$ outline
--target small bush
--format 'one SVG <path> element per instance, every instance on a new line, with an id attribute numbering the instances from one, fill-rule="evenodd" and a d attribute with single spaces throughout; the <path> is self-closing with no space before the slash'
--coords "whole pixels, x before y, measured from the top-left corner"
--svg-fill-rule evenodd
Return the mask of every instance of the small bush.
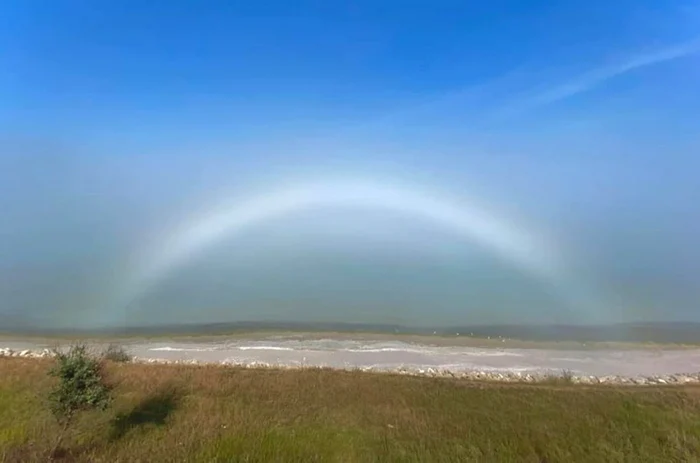
<path id="1" fill-rule="evenodd" d="M 564 383 L 573 383 L 575 375 L 574 374 L 571 370 L 566 369 L 562 371 L 561 378 Z"/>
<path id="2" fill-rule="evenodd" d="M 104 352 L 103 354 L 103 358 L 110 361 L 122 363 L 131 361 L 132 357 L 123 347 L 117 344 L 110 344 Z"/>
<path id="3" fill-rule="evenodd" d="M 57 441 L 52 452 L 52 457 L 58 448 L 66 432 L 79 412 L 87 410 L 105 410 L 111 403 L 111 389 L 105 381 L 100 360 L 90 355 L 84 345 L 71 346 L 67 354 L 58 350 L 54 351 L 56 364 L 48 373 L 59 380 L 49 395 L 49 404 L 52 413 L 61 426 L 61 430 Z"/>
<path id="4" fill-rule="evenodd" d="M 556 373 L 549 373 L 542 379 L 542 383 L 547 385 L 558 386 L 571 385 L 575 383 L 575 375 L 571 370 L 565 369 L 558 374 Z"/>

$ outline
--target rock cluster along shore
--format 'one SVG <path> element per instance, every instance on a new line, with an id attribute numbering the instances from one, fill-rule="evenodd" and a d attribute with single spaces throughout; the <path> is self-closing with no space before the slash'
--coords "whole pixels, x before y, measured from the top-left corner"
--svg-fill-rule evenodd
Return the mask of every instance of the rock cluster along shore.
<path id="1" fill-rule="evenodd" d="M 517 382 L 538 383 L 556 380 L 580 384 L 634 385 L 640 386 L 649 385 L 667 385 L 700 384 L 700 372 L 665 375 L 629 377 L 616 375 L 600 376 L 577 375 L 569 372 L 538 372 L 524 373 L 518 372 L 473 370 L 465 371 L 454 371 L 435 368 L 418 368 L 402 367 L 390 370 L 367 367 L 347 367 L 346 370 L 354 370 L 370 372 L 433 377 L 458 378 L 467 380 L 482 381 Z M 313 366 L 280 364 L 272 364 L 261 362 L 238 363 L 234 362 L 204 362 L 196 360 L 172 360 L 153 358 L 135 358 L 131 361 L 136 363 L 157 364 L 215 365 L 251 368 L 297 369 L 302 368 L 314 368 Z M 39 358 L 53 357 L 53 352 L 47 348 L 40 351 L 24 350 L 15 350 L 7 348 L 0 348 L 0 357 Z"/>
<path id="2" fill-rule="evenodd" d="M 15 350 L 8 348 L 0 348 L 0 357 L 12 357 L 35 358 L 53 357 L 53 352 L 48 349 L 44 349 L 40 351 L 24 350 Z"/>

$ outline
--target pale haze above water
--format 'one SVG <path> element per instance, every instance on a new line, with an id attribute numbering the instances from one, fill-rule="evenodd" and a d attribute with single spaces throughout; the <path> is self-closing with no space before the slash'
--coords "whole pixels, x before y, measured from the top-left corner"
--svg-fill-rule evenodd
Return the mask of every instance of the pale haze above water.
<path id="1" fill-rule="evenodd" d="M 356 9 L 311 7 L 197 7 L 187 1 L 153 7 L 131 5 L 136 11 L 57 2 L 46 11 L 30 5 L 0 7 L 0 17 L 10 18 L 0 37 L 0 83 L 0 325 L 56 328 L 251 321 L 339 322 L 439 326 L 501 323 L 568 324 L 700 320 L 700 35 L 700 10 L 665 3 L 650 14 L 654 2 L 625 2 L 596 10 L 571 1 L 558 6 L 534 3 L 527 12 L 504 6 L 433 8 L 387 3 L 387 15 L 364 1 Z"/>

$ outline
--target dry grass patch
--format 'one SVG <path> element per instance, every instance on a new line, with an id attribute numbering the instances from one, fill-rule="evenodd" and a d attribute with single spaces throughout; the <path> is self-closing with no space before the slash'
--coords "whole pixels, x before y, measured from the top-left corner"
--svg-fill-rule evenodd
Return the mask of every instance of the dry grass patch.
<path id="1" fill-rule="evenodd" d="M 115 402 L 108 414 L 89 413 L 78 422 L 76 435 L 66 446 L 65 460 L 98 462 L 209 461 L 421 461 L 551 462 L 594 461 L 700 461 L 700 389 L 693 387 L 646 388 L 572 385 L 565 382 L 550 385 L 498 384 L 318 369 L 298 370 L 252 370 L 226 367 L 108 363 L 107 375 L 114 385 Z M 0 457 L 6 461 L 44 461 L 55 431 L 44 397 L 52 384 L 46 374 L 50 360 L 0 359 Z"/>

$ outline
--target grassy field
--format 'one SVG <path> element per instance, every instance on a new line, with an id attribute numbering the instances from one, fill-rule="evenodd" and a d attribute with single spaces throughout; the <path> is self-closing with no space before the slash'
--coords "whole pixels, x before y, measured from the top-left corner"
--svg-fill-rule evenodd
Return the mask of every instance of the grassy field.
<path id="1" fill-rule="evenodd" d="M 700 461 L 700 387 L 638 388 L 592 387 L 558 383 L 537 385 L 478 383 L 455 380 L 313 369 L 292 371 L 239 369 L 226 367 L 109 363 L 106 372 L 115 389 L 116 400 L 108 412 L 90 412 L 80 419 L 59 456 L 64 461 L 116 462 L 190 461 L 194 462 L 235 461 L 363 462 L 368 461 L 603 462 L 630 461 L 687 462 Z M 51 360 L 0 358 L 0 459 L 9 462 L 46 461 L 58 430 L 47 408 L 45 398 L 53 380 L 46 375 Z"/>

